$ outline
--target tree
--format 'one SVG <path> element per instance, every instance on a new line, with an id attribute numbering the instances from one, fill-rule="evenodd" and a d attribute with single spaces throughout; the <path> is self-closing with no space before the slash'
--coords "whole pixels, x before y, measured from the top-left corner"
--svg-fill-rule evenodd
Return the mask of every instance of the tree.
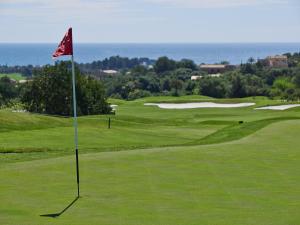
<path id="1" fill-rule="evenodd" d="M 192 70 L 197 70 L 197 66 L 194 62 L 194 61 L 187 59 L 182 59 L 181 61 L 177 62 L 177 68 L 184 68 Z"/>
<path id="2" fill-rule="evenodd" d="M 189 80 L 185 88 L 186 92 L 186 94 L 191 95 L 189 94 L 193 94 L 196 87 L 196 82 Z"/>
<path id="3" fill-rule="evenodd" d="M 229 65 L 231 63 L 228 61 L 221 61 L 221 63 L 219 64 L 225 65 Z"/>
<path id="4" fill-rule="evenodd" d="M 295 84 L 297 88 L 300 88 L 300 68 L 297 68 L 295 72 L 294 79 L 293 80 L 294 85 Z"/>
<path id="5" fill-rule="evenodd" d="M 291 96 L 295 94 L 293 93 L 296 93 L 295 89 L 295 85 L 288 79 L 290 78 L 284 77 L 279 77 L 281 78 L 277 78 L 273 84 L 271 92 L 271 96 L 275 97 L 276 96 L 280 96 L 281 98 L 290 100 L 294 97 Z"/>
<path id="6" fill-rule="evenodd" d="M 200 82 L 200 89 L 199 87 L 200 94 L 207 96 L 218 98 L 222 98 L 225 97 L 227 92 L 226 85 L 225 81 L 220 78 L 212 78 L 206 77 L 208 78 L 201 79 Z"/>
<path id="7" fill-rule="evenodd" d="M 1 94 L 2 103 L 6 103 L 12 99 L 17 97 L 18 93 L 18 91 L 15 84 L 10 78 L 5 76 L 5 77 L 0 78 L 0 96 Z"/>
<path id="8" fill-rule="evenodd" d="M 255 74 L 256 72 L 256 65 L 255 65 L 251 63 L 245 63 L 247 64 L 242 64 L 240 68 L 241 73 L 244 74 Z"/>
<path id="9" fill-rule="evenodd" d="M 26 86 L 26 88 L 22 97 L 22 101 L 25 105 L 27 110 L 31 112 L 53 114 L 53 115 L 72 116 L 72 92 L 70 62 L 62 62 L 52 66 L 46 66 L 41 70 L 41 74 L 37 76 L 30 82 Z M 76 81 L 77 101 L 78 115 L 84 115 L 108 113 L 111 111 L 110 107 L 106 101 L 104 94 L 104 87 L 100 82 L 92 78 L 84 76 L 79 72 L 78 68 L 76 68 Z"/>
<path id="10" fill-rule="evenodd" d="M 159 57 L 154 66 L 154 68 L 155 72 L 159 74 L 162 73 L 166 72 L 167 71 L 171 71 L 175 69 L 176 69 L 176 63 L 175 61 L 170 59 L 167 57 Z"/>
<path id="11" fill-rule="evenodd" d="M 148 91 L 136 89 L 134 90 L 133 91 L 129 93 L 128 98 L 128 100 L 132 100 L 140 98 L 148 97 L 151 96 L 151 93 Z"/>
<path id="12" fill-rule="evenodd" d="M 169 78 L 165 79 L 162 81 L 162 91 L 170 91 L 171 89 L 171 82 Z"/>
<path id="13" fill-rule="evenodd" d="M 175 89 L 174 90 L 174 96 L 179 96 L 179 92 L 183 87 L 183 83 L 182 81 L 177 79 L 173 79 L 172 81 L 171 79 L 171 88 Z"/>
<path id="14" fill-rule="evenodd" d="M 181 68 L 177 69 L 173 71 L 170 73 L 172 77 L 176 78 L 177 79 L 181 79 L 179 80 L 185 81 L 190 80 L 190 79 L 192 75 L 192 70 L 190 69 L 184 68 Z"/>
<path id="15" fill-rule="evenodd" d="M 239 73 L 234 73 L 232 77 L 231 83 L 232 83 L 231 93 L 231 97 L 238 98 L 244 97 L 246 96 L 245 83 L 242 77 Z"/>
<path id="16" fill-rule="evenodd" d="M 139 66 L 135 66 L 131 71 L 131 73 L 133 73 L 135 75 L 145 75 L 147 73 L 147 69 L 146 67 L 142 65 L 137 65 Z"/>
<path id="17" fill-rule="evenodd" d="M 267 95 L 267 90 L 266 86 L 263 81 L 263 79 L 255 75 L 245 75 L 244 84 L 245 82 L 245 88 L 246 96 L 258 96 Z"/>
<path id="18" fill-rule="evenodd" d="M 252 57 L 251 56 L 248 60 L 248 63 L 253 64 L 255 61 L 256 60 Z"/>

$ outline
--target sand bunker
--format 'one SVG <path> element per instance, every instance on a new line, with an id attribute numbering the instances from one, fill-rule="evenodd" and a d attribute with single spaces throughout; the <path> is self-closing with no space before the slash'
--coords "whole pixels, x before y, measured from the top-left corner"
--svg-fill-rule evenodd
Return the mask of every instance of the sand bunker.
<path id="1" fill-rule="evenodd" d="M 12 110 L 13 113 L 24 113 L 28 111 L 25 110 Z"/>
<path id="2" fill-rule="evenodd" d="M 166 109 L 186 109 L 205 108 L 234 108 L 247 107 L 255 105 L 255 103 L 243 103 L 225 104 L 209 102 L 202 102 L 200 103 L 156 103 L 147 103 L 143 105 L 150 106 L 158 106 L 159 108 Z"/>
<path id="3" fill-rule="evenodd" d="M 272 106 L 268 106 L 264 107 L 256 108 L 256 110 L 286 110 L 292 108 L 299 107 L 300 105 L 300 104 L 292 104 L 288 105 L 282 105 Z"/>
<path id="4" fill-rule="evenodd" d="M 116 111 L 116 110 L 118 106 L 119 105 L 110 105 L 110 106 L 112 109 L 112 111 Z"/>

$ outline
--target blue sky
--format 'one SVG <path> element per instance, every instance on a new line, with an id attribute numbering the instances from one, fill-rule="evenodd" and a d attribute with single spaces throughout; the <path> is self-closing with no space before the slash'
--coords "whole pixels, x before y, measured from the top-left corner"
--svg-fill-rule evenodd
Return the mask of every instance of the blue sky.
<path id="1" fill-rule="evenodd" d="M 95 43 L 175 43 L 238 42 L 300 42 L 300 0 L 295 0 L 0 0 L 0 42 L 26 42 L 34 43 L 38 42 L 45 43 L 59 41 L 69 26 L 73 26 L 74 42 Z"/>

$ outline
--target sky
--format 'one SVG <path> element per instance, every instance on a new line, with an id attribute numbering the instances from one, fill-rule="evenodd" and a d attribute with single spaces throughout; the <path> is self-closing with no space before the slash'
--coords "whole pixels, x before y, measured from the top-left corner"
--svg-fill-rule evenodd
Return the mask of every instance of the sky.
<path id="1" fill-rule="evenodd" d="M 0 0 L 0 43 L 58 43 L 69 27 L 73 27 L 74 42 L 81 43 L 199 43 L 268 42 L 300 42 L 300 0 Z"/>

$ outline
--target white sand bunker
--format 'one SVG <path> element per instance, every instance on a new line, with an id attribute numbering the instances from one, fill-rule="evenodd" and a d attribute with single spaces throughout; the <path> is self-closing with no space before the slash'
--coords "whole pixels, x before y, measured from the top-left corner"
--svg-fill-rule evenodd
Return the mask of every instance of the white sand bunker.
<path id="1" fill-rule="evenodd" d="M 288 105 L 282 105 L 272 106 L 268 106 L 264 107 L 256 108 L 256 110 L 286 110 L 291 108 L 300 107 L 300 104 L 290 104 Z"/>
<path id="2" fill-rule="evenodd" d="M 166 109 L 185 109 L 204 108 L 236 108 L 247 107 L 255 105 L 255 103 L 243 103 L 225 104 L 209 102 L 202 102 L 200 103 L 156 103 L 147 103 L 143 105 L 148 106 L 158 106 L 159 108 Z"/>
<path id="3" fill-rule="evenodd" d="M 110 105 L 110 106 L 114 112 L 115 110 L 116 112 L 116 110 L 118 106 L 119 105 Z"/>

